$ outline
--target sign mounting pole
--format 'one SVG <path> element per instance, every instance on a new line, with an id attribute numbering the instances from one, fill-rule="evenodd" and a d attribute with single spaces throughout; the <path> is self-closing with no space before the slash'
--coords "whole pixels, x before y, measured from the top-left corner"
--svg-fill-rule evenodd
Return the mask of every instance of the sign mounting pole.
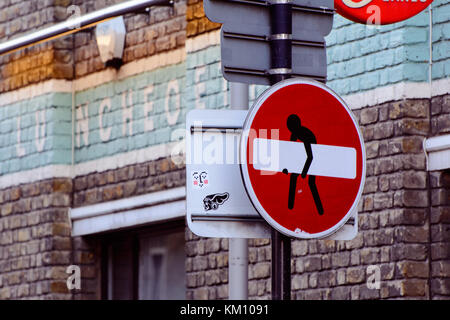
<path id="1" fill-rule="evenodd" d="M 270 78 L 271 85 L 284 80 L 290 78 L 292 71 L 292 0 L 270 0 L 269 3 L 271 30 L 271 34 L 269 40 L 271 52 L 271 69 L 269 70 Z M 272 300 L 290 300 L 291 288 L 291 239 L 272 228 L 272 270 Z"/>
<path id="2" fill-rule="evenodd" d="M 248 300 L 248 240 L 244 238 L 229 238 L 229 300 Z M 230 82 L 230 105 L 231 109 L 240 110 L 248 110 L 249 100 L 249 85 L 244 83 Z"/>

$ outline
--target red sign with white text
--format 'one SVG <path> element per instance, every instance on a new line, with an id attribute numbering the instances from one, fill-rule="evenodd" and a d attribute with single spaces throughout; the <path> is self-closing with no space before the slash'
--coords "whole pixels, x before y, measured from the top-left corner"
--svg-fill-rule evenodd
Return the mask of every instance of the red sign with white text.
<path id="1" fill-rule="evenodd" d="M 341 15 L 346 18 L 359 23 L 371 25 L 384 25 L 399 22 L 410 18 L 418 14 L 430 5 L 434 0 L 352 0 L 335 0 L 335 10 Z"/>
<path id="2" fill-rule="evenodd" d="M 241 140 L 241 172 L 247 192 L 255 208 L 268 223 L 280 232 L 294 238 L 322 238 L 330 235 L 339 229 L 357 209 L 357 204 L 363 189 L 365 174 L 365 150 L 362 136 L 357 122 L 343 100 L 327 87 L 319 83 L 300 78 L 296 78 L 277 83 L 258 98 L 246 119 Z"/>

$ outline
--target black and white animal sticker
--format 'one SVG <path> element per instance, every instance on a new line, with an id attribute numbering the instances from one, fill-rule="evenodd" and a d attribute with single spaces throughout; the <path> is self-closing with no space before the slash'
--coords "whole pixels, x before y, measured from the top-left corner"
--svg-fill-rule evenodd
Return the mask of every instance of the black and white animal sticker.
<path id="1" fill-rule="evenodd" d="M 206 196 L 203 201 L 205 211 L 213 210 L 217 210 L 219 207 L 221 205 L 226 201 L 229 199 L 229 195 L 228 191 L 223 193 L 219 193 Z"/>

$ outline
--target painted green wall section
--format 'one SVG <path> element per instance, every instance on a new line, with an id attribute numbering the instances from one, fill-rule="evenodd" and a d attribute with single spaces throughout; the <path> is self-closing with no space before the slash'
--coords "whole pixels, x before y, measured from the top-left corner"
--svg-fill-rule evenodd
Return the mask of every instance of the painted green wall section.
<path id="1" fill-rule="evenodd" d="M 220 109 L 226 107 L 229 99 L 227 95 L 228 85 L 222 76 L 220 62 L 220 46 L 211 46 L 203 50 L 189 53 L 186 59 L 186 78 L 185 99 L 188 108 L 206 109 L 204 108 Z"/>
<path id="2" fill-rule="evenodd" d="M 428 80 L 429 45 L 428 40 L 428 13 L 424 12 L 405 22 L 379 27 L 356 24 L 346 19 L 336 15 L 333 30 L 327 38 L 328 78 L 328 85 L 342 95 L 346 95 L 401 82 L 423 82 Z"/>
<path id="3" fill-rule="evenodd" d="M 429 10 L 427 9 L 418 15 L 403 22 L 379 27 L 356 24 L 335 14 L 333 30 L 326 38 L 327 42 L 328 72 L 328 85 L 341 95 L 347 95 L 394 84 L 401 82 L 429 82 L 430 47 Z M 450 2 L 446 0 L 435 0 L 432 5 L 433 37 L 433 51 L 432 80 L 438 80 L 450 77 Z"/>
<path id="4" fill-rule="evenodd" d="M 0 171 L 1 175 L 53 164 L 71 164 L 72 121 L 71 110 L 71 94 L 63 93 L 50 93 L 39 97 L 0 107 Z"/>
<path id="5" fill-rule="evenodd" d="M 75 99 L 76 103 L 75 130 L 75 163 L 92 160 L 155 145 L 168 143 L 172 139 L 171 135 L 174 130 L 184 127 L 186 108 L 183 91 L 185 87 L 185 75 L 186 65 L 183 63 L 130 77 L 122 81 L 108 83 L 77 93 Z"/>
<path id="6" fill-rule="evenodd" d="M 439 79 L 448 78 L 450 74 L 450 3 L 448 0 L 435 0 L 433 3 L 433 37 L 432 35 L 433 43 L 433 60 L 432 75 L 433 79 Z"/>

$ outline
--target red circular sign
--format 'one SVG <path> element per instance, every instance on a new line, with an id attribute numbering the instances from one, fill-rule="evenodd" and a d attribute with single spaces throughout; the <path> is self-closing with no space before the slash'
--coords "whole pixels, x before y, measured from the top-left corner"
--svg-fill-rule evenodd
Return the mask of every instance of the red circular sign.
<path id="1" fill-rule="evenodd" d="M 310 80 L 295 78 L 278 83 L 263 93 L 257 100 L 250 111 L 245 122 L 240 147 L 241 171 L 247 193 L 256 209 L 269 224 L 283 234 L 297 238 L 320 238 L 328 236 L 338 230 L 357 209 L 357 204 L 362 192 L 365 178 L 365 150 L 363 140 L 357 122 L 343 100 L 323 84 Z"/>
<path id="2" fill-rule="evenodd" d="M 402 21 L 412 17 L 421 12 L 431 4 L 433 0 L 400 1 L 396 0 L 334 0 L 335 6 L 337 12 L 344 17 L 356 22 L 364 24 L 377 25 L 382 25 L 394 23 Z"/>

